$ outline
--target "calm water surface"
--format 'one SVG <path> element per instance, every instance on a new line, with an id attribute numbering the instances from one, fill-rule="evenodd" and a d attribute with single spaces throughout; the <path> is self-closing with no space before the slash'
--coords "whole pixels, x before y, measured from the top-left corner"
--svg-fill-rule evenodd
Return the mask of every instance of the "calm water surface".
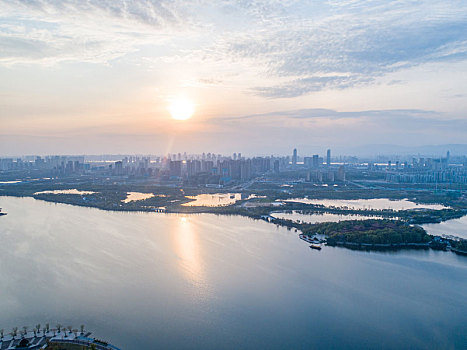
<path id="1" fill-rule="evenodd" d="M 147 199 L 151 198 L 155 196 L 153 193 L 149 193 L 133 192 L 129 192 L 128 191 L 127 196 L 123 201 L 124 203 L 128 203 L 132 201 L 138 201 Z"/>
<path id="2" fill-rule="evenodd" d="M 407 199 L 397 200 L 391 200 L 386 198 L 368 199 L 346 200 L 324 199 L 295 198 L 287 200 L 286 201 L 320 205 L 338 207 L 346 207 L 350 209 L 371 209 L 375 210 L 390 209 L 394 210 L 423 209 L 442 209 L 447 207 L 439 204 L 418 204 Z"/>
<path id="3" fill-rule="evenodd" d="M 467 216 L 463 216 L 462 218 L 449 220 L 438 224 L 428 224 L 422 225 L 425 230 L 430 234 L 435 235 L 450 235 L 459 237 L 467 239 Z"/>
<path id="4" fill-rule="evenodd" d="M 219 193 L 217 194 L 202 194 L 194 196 L 187 196 L 187 198 L 195 200 L 181 205 L 185 206 L 203 206 L 214 207 L 225 206 L 233 204 L 242 199 L 241 193 Z"/>
<path id="5" fill-rule="evenodd" d="M 304 222 L 311 223 L 334 222 L 349 220 L 357 220 L 380 219 L 384 218 L 380 216 L 368 216 L 352 214 L 345 214 L 322 213 L 305 214 L 298 212 L 294 211 L 292 212 L 275 212 L 270 215 L 274 217 L 278 218 L 291 220 L 296 221 L 298 220 Z"/>
<path id="6" fill-rule="evenodd" d="M 313 251 L 291 231 L 267 223 L 234 216 L 196 215 L 187 216 L 151 213 L 134 213 L 112 212 L 40 201 L 29 198 L 0 197 L 0 205 L 8 215 L 0 218 L 0 328 L 58 322 L 77 327 L 83 322 L 97 337 L 111 340 L 116 345 L 128 350 L 161 348 L 174 349 L 218 348 L 247 349 L 321 348 L 326 349 L 431 349 L 435 348 L 464 349 L 467 339 L 467 259 L 451 253 L 428 251 L 406 251 L 395 253 L 369 253 L 326 247 L 321 251 Z"/>
<path id="7" fill-rule="evenodd" d="M 66 190 L 54 190 L 42 191 L 34 193 L 35 195 L 40 194 L 66 194 L 85 195 L 94 194 L 97 192 L 91 191 L 80 191 L 76 189 L 68 189 Z"/>

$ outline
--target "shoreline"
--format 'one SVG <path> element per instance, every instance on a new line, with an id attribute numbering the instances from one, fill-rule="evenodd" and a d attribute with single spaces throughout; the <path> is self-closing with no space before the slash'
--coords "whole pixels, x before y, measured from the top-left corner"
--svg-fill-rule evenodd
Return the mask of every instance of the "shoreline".
<path id="1" fill-rule="evenodd" d="M 154 208 L 146 208 L 142 207 L 136 208 L 104 207 L 100 206 L 88 205 L 91 203 L 71 203 L 64 201 L 54 200 L 50 198 L 41 198 L 36 196 L 24 195 L 0 194 L 0 196 L 8 197 L 29 198 L 46 202 L 76 206 L 108 211 L 123 212 L 157 213 L 174 214 L 200 214 L 231 215 L 240 216 L 256 220 L 265 221 L 289 229 L 294 229 L 298 230 L 304 235 L 310 235 L 303 232 L 303 225 L 311 225 L 308 223 L 300 223 L 285 219 L 276 218 L 270 215 L 278 211 L 276 207 L 260 207 L 258 212 L 252 211 L 241 206 L 233 205 L 215 207 L 201 206 L 182 206 L 167 208 L 162 212 Z M 430 242 L 426 243 L 400 243 L 378 244 L 355 242 L 337 242 L 330 244 L 326 242 L 326 246 L 340 247 L 355 250 L 376 250 L 429 249 L 451 251 L 460 255 L 467 256 L 467 252 L 465 251 L 450 247 L 434 247 Z M 330 213 L 335 214 L 337 210 L 339 214 L 347 211 L 339 209 L 318 207 L 316 211 L 312 207 L 307 209 L 292 209 L 288 208 L 282 211 L 307 211 L 310 213 Z M 363 216 L 369 216 L 375 215 L 373 210 L 371 215 L 366 211 L 368 214 Z M 351 210 L 348 214 L 359 215 L 354 214 L 355 210 Z M 441 223 L 437 220 L 429 223 Z M 8 214 L 0 212 L 0 216 Z M 395 220 L 389 217 L 388 220 Z M 394 221 L 404 221 L 398 219 Z M 465 210 L 462 211 L 465 216 Z M 430 237 L 439 237 L 434 235 Z M 303 204 L 298 205 L 303 207 Z"/>
<path id="2" fill-rule="evenodd" d="M 321 205 L 298 203 L 300 202 L 288 202 L 278 210 L 277 206 L 267 206 L 247 207 L 241 206 L 245 201 L 240 199 L 236 204 L 220 206 L 182 206 L 185 202 L 176 203 L 178 205 L 165 206 L 162 212 L 160 206 L 139 206 L 133 207 L 123 206 L 117 206 L 117 203 L 112 203 L 112 206 L 95 204 L 89 201 L 70 201 L 69 198 L 54 198 L 49 196 L 45 197 L 43 195 L 4 193 L 0 192 L 0 196 L 33 198 L 37 200 L 42 200 L 48 202 L 65 204 L 111 211 L 140 212 L 158 212 L 188 214 L 204 213 L 234 215 L 238 215 L 260 219 L 264 216 L 270 216 L 277 212 L 292 212 L 294 211 L 305 214 L 315 214 L 324 213 L 344 215 L 380 216 L 388 219 L 406 221 L 412 224 L 434 224 L 453 219 L 457 219 L 467 215 L 467 209 L 440 209 L 436 210 L 432 209 L 422 211 L 410 209 L 406 210 L 370 209 L 344 209 L 336 207 L 325 207 Z M 445 213 L 450 210 L 449 215 L 441 216 L 427 216 L 424 214 L 431 214 L 442 211 Z"/>

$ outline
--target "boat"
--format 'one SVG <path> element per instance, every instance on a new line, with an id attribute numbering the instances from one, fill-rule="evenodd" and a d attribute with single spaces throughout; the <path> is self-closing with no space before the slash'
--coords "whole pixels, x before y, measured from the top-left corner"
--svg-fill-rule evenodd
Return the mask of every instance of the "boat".
<path id="1" fill-rule="evenodd" d="M 312 238 L 311 238 L 307 235 L 303 234 L 299 234 L 299 238 L 307 242 L 308 243 L 313 243 Z"/>
<path id="2" fill-rule="evenodd" d="M 320 245 L 316 244 L 311 244 L 309 247 L 316 250 L 320 250 L 322 249 Z"/>

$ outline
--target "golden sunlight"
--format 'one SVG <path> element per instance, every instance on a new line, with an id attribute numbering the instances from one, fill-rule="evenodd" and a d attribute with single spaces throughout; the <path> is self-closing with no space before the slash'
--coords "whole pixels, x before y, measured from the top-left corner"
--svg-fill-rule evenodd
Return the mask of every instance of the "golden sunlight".
<path id="1" fill-rule="evenodd" d="M 171 100 L 168 109 L 173 119 L 178 120 L 186 120 L 190 118 L 193 114 L 195 110 L 195 106 L 194 105 L 190 100 L 186 99 L 179 98 L 177 99 Z"/>
<path id="2" fill-rule="evenodd" d="M 178 261 L 180 270 L 187 279 L 199 287 L 204 286 L 204 270 L 201 251 L 200 242 L 197 230 L 196 231 L 197 226 L 189 221 L 187 217 L 182 216 L 179 221 L 174 221 L 174 235 L 172 235 L 176 253 L 179 259 Z M 202 291 L 198 290 L 199 295 L 202 295 Z"/>

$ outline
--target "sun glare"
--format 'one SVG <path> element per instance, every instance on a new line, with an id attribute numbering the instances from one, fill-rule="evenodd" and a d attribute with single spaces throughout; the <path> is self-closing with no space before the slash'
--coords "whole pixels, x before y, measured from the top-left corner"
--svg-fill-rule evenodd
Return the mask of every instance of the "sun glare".
<path id="1" fill-rule="evenodd" d="M 193 114 L 195 109 L 194 105 L 191 101 L 184 99 L 171 100 L 168 109 L 173 119 L 178 120 L 186 120 L 190 118 Z"/>

